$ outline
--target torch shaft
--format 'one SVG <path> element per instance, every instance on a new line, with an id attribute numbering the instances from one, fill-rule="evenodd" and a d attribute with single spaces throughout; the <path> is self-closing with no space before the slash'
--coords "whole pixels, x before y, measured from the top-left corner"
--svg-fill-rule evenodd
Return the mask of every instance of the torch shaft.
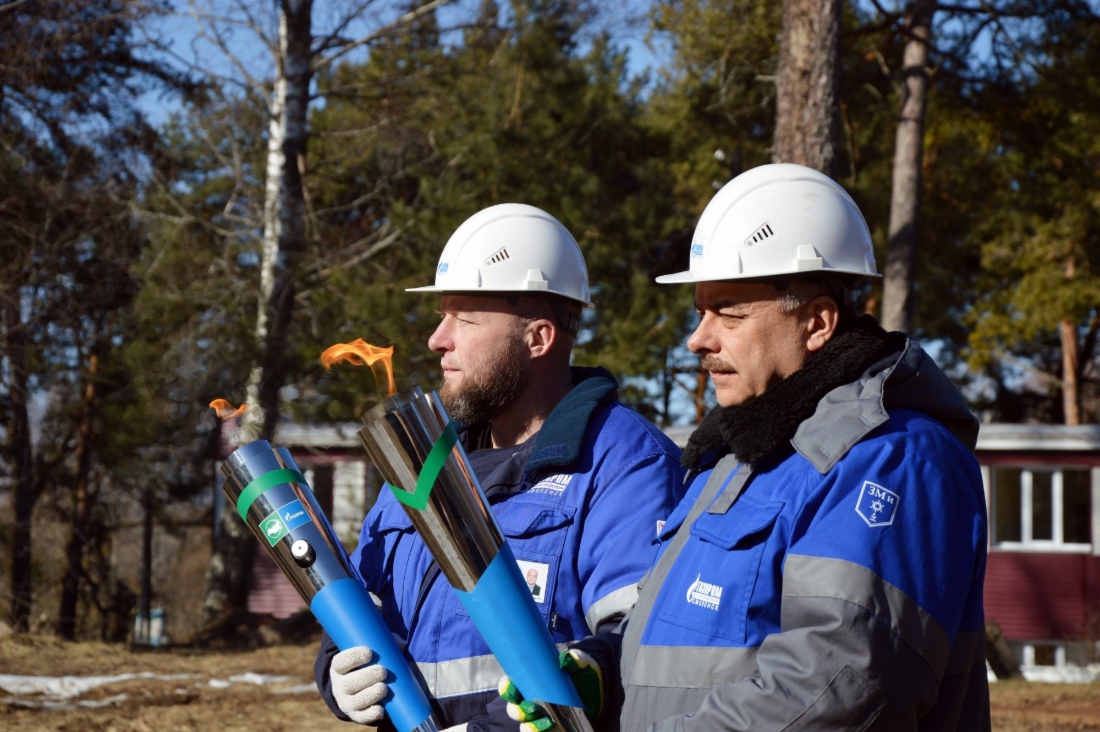
<path id="1" fill-rule="evenodd" d="M 503 669 L 524 696 L 547 708 L 549 715 L 567 732 L 589 732 L 591 728 L 581 708 L 580 696 L 558 664 L 558 652 L 476 478 L 443 407 L 434 391 L 427 395 L 415 387 L 388 399 L 362 416 L 365 426 L 359 433 L 365 448 L 394 493 Z"/>
<path id="2" fill-rule="evenodd" d="M 477 481 L 463 451 L 454 449 L 457 438 L 441 406 L 415 387 L 388 399 L 362 416 L 366 425 L 359 434 L 369 456 L 394 490 L 394 495 L 404 504 L 420 535 L 451 585 L 460 591 L 472 591 L 504 542 L 503 534 L 479 491 L 461 490 L 445 491 L 435 490 L 435 485 L 476 486 Z"/>
<path id="3" fill-rule="evenodd" d="M 222 465 L 225 493 L 249 528 L 309 606 L 315 616 L 341 650 L 357 646 L 368 646 L 377 656 L 379 664 L 388 671 L 386 681 L 389 691 L 381 704 L 399 732 L 436 732 L 438 728 L 423 690 L 350 563 L 342 546 L 289 452 L 284 449 L 275 452 L 266 441 L 259 440 L 237 449 Z M 295 544 L 305 551 L 293 552 Z"/>

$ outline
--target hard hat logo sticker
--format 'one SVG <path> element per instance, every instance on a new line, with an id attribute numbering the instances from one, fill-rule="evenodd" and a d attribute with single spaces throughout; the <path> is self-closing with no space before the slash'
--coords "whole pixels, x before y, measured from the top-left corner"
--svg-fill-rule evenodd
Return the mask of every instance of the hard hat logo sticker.
<path id="1" fill-rule="evenodd" d="M 449 263 L 445 262 L 440 262 L 438 266 L 438 272 L 442 274 L 447 272 L 449 268 Z"/>
<path id="2" fill-rule="evenodd" d="M 699 257 L 703 255 L 704 248 L 702 243 L 697 243 L 692 246 L 691 251 L 691 257 Z"/>

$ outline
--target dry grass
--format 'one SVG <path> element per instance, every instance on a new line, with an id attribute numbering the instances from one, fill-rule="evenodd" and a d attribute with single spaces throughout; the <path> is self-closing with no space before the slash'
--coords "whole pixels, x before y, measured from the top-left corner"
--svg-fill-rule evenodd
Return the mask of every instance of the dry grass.
<path id="1" fill-rule="evenodd" d="M 1059 684 L 1029 683 L 1025 681 L 991 683 L 992 728 L 997 732 L 1064 732 L 1079 731 L 1100 732 L 1100 684 Z"/>
<path id="2" fill-rule="evenodd" d="M 151 732 L 159 730 L 241 732 L 256 730 L 268 732 L 348 731 L 350 726 L 335 719 L 315 691 L 307 693 L 277 694 L 281 690 L 312 682 L 313 646 L 283 646 L 241 651 L 131 650 L 126 647 L 96 643 L 68 644 L 42 637 L 16 637 L 0 643 L 0 674 L 47 676 L 111 676 L 124 673 L 190 674 L 194 677 L 178 680 L 135 679 L 98 687 L 79 697 L 80 702 L 108 702 L 103 707 L 56 710 L 27 708 L 3 699 L 10 696 L 0 691 L 0 729 L 10 732 L 53 730 L 60 732 Z M 220 690 L 208 682 L 246 673 L 291 676 L 293 680 L 261 686 L 238 682 Z"/>
<path id="3" fill-rule="evenodd" d="M 194 674 L 193 678 L 171 681 L 139 679 L 99 687 L 78 698 L 82 701 L 106 702 L 105 706 L 57 711 L 27 708 L 3 699 L 11 696 L 0 691 L 0 728 L 8 732 L 47 730 L 62 732 L 151 732 L 160 730 L 246 732 L 330 732 L 364 729 L 336 721 L 315 692 L 280 695 L 276 691 L 312 682 L 313 644 L 234 651 L 205 651 L 173 649 L 139 651 L 120 646 L 96 643 L 67 644 L 48 637 L 16 636 L 0 643 L 0 674 L 50 676 L 110 676 L 123 673 Z M 991 686 L 993 729 L 999 732 L 1053 732 L 1100 731 L 1100 685 L 1029 684 L 1025 682 L 1000 682 Z M 293 676 L 293 680 L 262 687 L 238 682 L 224 689 L 213 688 L 208 681 L 248 673 Z"/>

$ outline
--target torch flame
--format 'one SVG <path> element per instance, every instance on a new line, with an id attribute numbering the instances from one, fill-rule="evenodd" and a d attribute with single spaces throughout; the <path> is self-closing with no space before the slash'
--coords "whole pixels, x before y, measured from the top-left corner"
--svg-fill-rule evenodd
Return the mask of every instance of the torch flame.
<path id="1" fill-rule="evenodd" d="M 360 338 L 350 343 L 344 344 L 336 344 L 326 349 L 321 355 L 320 359 L 322 364 L 326 369 L 337 363 L 348 361 L 357 366 L 367 365 L 371 367 L 373 373 L 378 376 L 375 366 L 375 362 L 381 362 L 387 376 L 388 390 L 388 397 L 396 393 L 396 387 L 392 368 L 393 347 L 383 348 L 370 345 Z"/>
<path id="2" fill-rule="evenodd" d="M 218 418 L 223 419 L 230 419 L 241 415 L 246 411 L 247 405 L 243 404 L 235 409 L 230 402 L 224 399 L 219 398 L 213 400 L 208 406 L 213 408 Z"/>

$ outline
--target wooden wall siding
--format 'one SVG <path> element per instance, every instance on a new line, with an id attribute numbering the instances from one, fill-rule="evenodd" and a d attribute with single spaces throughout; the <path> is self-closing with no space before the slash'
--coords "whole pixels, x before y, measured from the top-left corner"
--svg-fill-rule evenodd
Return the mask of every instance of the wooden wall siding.
<path id="1" fill-rule="evenodd" d="M 984 591 L 985 619 L 996 621 L 1009 640 L 1087 640 L 1095 630 L 1089 630 L 1100 618 L 1100 558 L 1084 554 L 1065 554 L 1030 552 L 993 552 L 989 553 Z"/>
<path id="2" fill-rule="evenodd" d="M 285 618 L 305 608 L 306 604 L 266 551 L 258 547 L 253 564 L 252 579 L 248 601 L 248 610 L 254 613 L 268 615 L 278 618 Z"/>

